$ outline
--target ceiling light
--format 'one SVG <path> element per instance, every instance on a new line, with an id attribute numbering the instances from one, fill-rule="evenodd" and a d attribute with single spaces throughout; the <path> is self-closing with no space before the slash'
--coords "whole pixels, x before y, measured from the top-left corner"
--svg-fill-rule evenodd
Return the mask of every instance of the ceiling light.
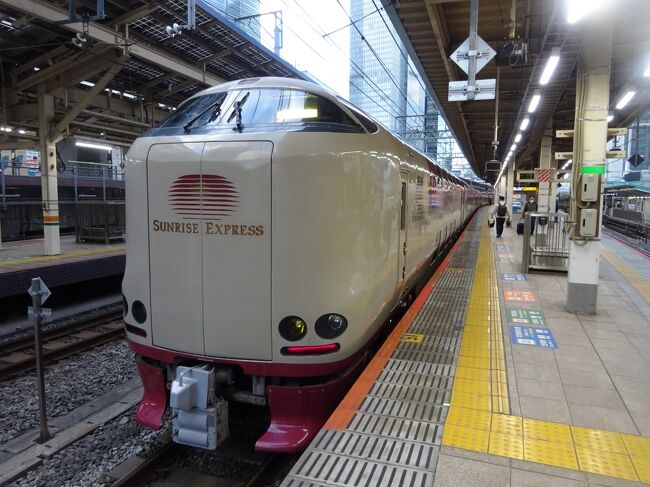
<path id="1" fill-rule="evenodd" d="M 33 67 L 33 70 L 37 72 L 38 71 L 40 71 L 40 68 L 38 67 Z"/>
<path id="2" fill-rule="evenodd" d="M 570 164 L 572 163 L 572 159 L 569 159 L 562 167 L 561 169 L 563 170 L 567 169 Z"/>
<path id="3" fill-rule="evenodd" d="M 541 94 L 538 93 L 540 92 L 535 92 L 530 101 L 528 108 L 528 112 L 531 113 L 535 112 L 541 100 Z"/>
<path id="4" fill-rule="evenodd" d="M 87 148 L 91 148 L 109 151 L 112 151 L 112 147 L 105 145 L 90 143 L 91 142 L 76 141 L 75 145 L 78 146 Z"/>
<path id="5" fill-rule="evenodd" d="M 126 92 L 124 92 L 123 95 L 126 98 L 131 99 L 135 99 L 136 97 L 137 96 Z"/>
<path id="6" fill-rule="evenodd" d="M 0 127 L 0 131 L 9 132 L 11 132 L 13 129 L 9 127 Z"/>
<path id="7" fill-rule="evenodd" d="M 521 123 L 520 128 L 521 131 L 525 131 L 527 128 L 530 122 L 530 118 L 526 117 Z"/>
<path id="8" fill-rule="evenodd" d="M 623 109 L 630 101 L 635 95 L 636 91 L 632 89 L 627 89 L 624 94 L 619 100 L 616 105 L 616 109 Z"/>
<path id="9" fill-rule="evenodd" d="M 607 123 L 609 123 L 614 119 L 614 115 L 613 114 L 609 114 L 607 117 Z"/>
<path id="10" fill-rule="evenodd" d="M 18 130 L 19 134 L 25 134 L 26 132 L 25 130 L 21 129 Z"/>
<path id="11" fill-rule="evenodd" d="M 558 64 L 560 59 L 560 48 L 553 48 L 550 56 L 547 61 L 544 69 L 539 81 L 540 85 L 545 85 L 548 83 Z"/>
<path id="12" fill-rule="evenodd" d="M 514 152 L 515 148 L 516 150 L 517 144 L 518 143 L 513 143 L 511 146 L 510 151 L 513 152 Z"/>
<path id="13" fill-rule="evenodd" d="M 522 137 L 522 134 L 520 133 L 518 133 L 515 138 L 516 139 L 514 139 L 517 144 L 521 139 Z"/>
<path id="14" fill-rule="evenodd" d="M 95 84 L 91 82 L 87 81 L 84 80 L 79 83 L 85 86 L 91 87 L 95 86 Z"/>

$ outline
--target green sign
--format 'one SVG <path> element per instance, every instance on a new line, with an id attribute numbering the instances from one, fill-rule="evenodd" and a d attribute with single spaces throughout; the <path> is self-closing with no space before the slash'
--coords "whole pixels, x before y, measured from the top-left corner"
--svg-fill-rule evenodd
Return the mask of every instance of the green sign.
<path id="1" fill-rule="evenodd" d="M 515 324 L 530 325 L 540 327 L 545 327 L 547 326 L 545 318 L 542 312 L 536 310 L 514 309 L 508 309 L 508 321 Z"/>
<path id="2" fill-rule="evenodd" d="M 605 174 L 605 169 L 606 169 L 604 165 L 599 165 L 595 166 L 582 166 L 581 169 L 581 174 Z"/>

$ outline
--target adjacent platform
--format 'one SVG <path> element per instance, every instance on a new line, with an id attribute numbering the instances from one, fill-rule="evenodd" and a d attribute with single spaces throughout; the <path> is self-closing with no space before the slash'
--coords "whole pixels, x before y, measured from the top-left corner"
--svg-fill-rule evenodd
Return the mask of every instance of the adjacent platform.
<path id="1" fill-rule="evenodd" d="M 43 256 L 43 239 L 38 239 L 15 242 L 4 242 L 0 251 L 0 298 L 23 293 L 28 288 L 30 281 L 33 277 L 40 276 L 50 288 L 105 277 L 122 274 L 124 270 L 125 260 L 125 244 L 77 244 L 73 236 L 61 237 L 61 254 L 57 256 Z"/>
<path id="2" fill-rule="evenodd" d="M 593 316 L 576 315 L 565 312 L 566 276 L 538 274 L 520 275 L 521 238 L 508 228 L 500 241 L 486 226 L 486 213 L 479 212 L 416 301 L 285 480 L 283 486 L 321 485 L 506 486 L 609 486 L 650 484 L 650 321 L 650 260 L 614 239 L 604 239 L 598 314 Z"/>

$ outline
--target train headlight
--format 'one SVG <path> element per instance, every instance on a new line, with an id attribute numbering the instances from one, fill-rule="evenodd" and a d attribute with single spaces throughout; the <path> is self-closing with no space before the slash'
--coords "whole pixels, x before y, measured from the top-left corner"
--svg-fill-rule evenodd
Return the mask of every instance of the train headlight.
<path id="1" fill-rule="evenodd" d="M 145 305 L 141 301 L 137 300 L 132 303 L 132 314 L 134 318 L 137 322 L 141 324 L 145 322 L 147 318 L 147 313 Z"/>
<path id="2" fill-rule="evenodd" d="M 279 325 L 279 331 L 281 336 L 288 341 L 296 341 L 304 337 L 307 332 L 307 327 L 304 320 L 296 316 L 289 316 L 282 319 Z"/>
<path id="3" fill-rule="evenodd" d="M 315 329 L 317 334 L 322 338 L 331 339 L 340 336 L 347 328 L 347 319 L 339 314 L 332 313 L 323 315 L 316 321 Z"/>

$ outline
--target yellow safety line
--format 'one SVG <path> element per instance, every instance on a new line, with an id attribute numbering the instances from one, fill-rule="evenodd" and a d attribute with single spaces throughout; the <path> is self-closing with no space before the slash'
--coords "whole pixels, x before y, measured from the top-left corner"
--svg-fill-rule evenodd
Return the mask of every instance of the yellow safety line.
<path id="1" fill-rule="evenodd" d="M 461 345 L 461 350 L 455 375 L 451 403 L 445 423 L 442 444 L 459 448 L 624 479 L 650 483 L 650 438 L 509 415 L 508 389 L 503 350 L 503 340 L 496 268 L 488 229 L 485 225 L 481 230 L 480 246 Z"/>
<path id="2" fill-rule="evenodd" d="M 107 248 L 103 248 L 84 250 L 64 253 L 59 255 L 51 256 L 45 256 L 29 257 L 4 261 L 0 261 L 0 267 L 17 266 L 28 263 L 40 262 L 44 262 L 88 255 L 107 253 L 123 252 L 126 249 L 124 244 L 117 245 Z"/>
<path id="3" fill-rule="evenodd" d="M 601 255 L 606 258 L 609 262 L 619 273 L 636 291 L 649 305 L 650 303 L 650 282 L 646 277 L 641 274 L 623 259 L 605 247 L 601 247 Z"/>

